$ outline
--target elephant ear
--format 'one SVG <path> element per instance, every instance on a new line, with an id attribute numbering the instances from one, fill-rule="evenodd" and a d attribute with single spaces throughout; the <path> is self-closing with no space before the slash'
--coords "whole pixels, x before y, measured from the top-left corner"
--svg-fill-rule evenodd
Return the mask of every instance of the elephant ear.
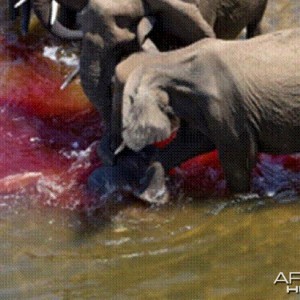
<path id="1" fill-rule="evenodd" d="M 165 109 L 164 108 L 168 106 L 168 94 L 159 88 L 151 89 L 146 85 L 137 86 L 136 88 L 132 87 L 131 82 L 132 78 L 129 78 L 124 91 L 122 113 L 122 128 L 123 126 L 122 136 L 125 144 L 131 149 L 135 151 L 139 151 L 147 145 L 166 139 L 171 135 L 171 122 Z M 135 71 L 132 75 L 139 75 Z"/>

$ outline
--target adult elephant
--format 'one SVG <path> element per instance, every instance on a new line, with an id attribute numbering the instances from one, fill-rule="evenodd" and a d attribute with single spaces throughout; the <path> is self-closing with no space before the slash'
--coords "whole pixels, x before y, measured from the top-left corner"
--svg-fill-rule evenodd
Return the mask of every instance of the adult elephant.
<path id="1" fill-rule="evenodd" d="M 223 0 L 202 1 L 196 0 L 90 0 L 84 11 L 82 25 L 84 35 L 80 63 L 80 69 L 81 81 L 85 92 L 90 100 L 102 113 L 108 132 L 110 131 L 112 103 L 111 82 L 117 63 L 125 56 L 138 50 L 140 46 L 137 37 L 138 24 L 144 16 L 153 16 L 156 21 L 151 36 L 161 51 L 172 47 L 185 46 L 205 37 L 216 37 L 224 39 L 235 38 L 243 28 L 247 26 L 247 37 L 249 38 L 260 32 L 260 22 L 268 0 L 237 0 L 233 1 Z M 102 143 L 102 158 L 105 158 L 104 152 L 108 152 L 110 136 L 106 136 Z"/>
<path id="2" fill-rule="evenodd" d="M 122 109 L 118 111 L 122 117 L 122 129 L 118 131 L 122 136 L 126 146 L 135 151 L 139 151 L 147 145 L 166 138 L 170 135 L 179 117 L 185 131 L 181 138 L 186 139 L 186 143 L 176 138 L 166 149 L 159 151 L 156 158 L 168 169 L 191 157 L 214 149 L 218 150 L 229 189 L 236 193 L 249 192 L 251 171 L 255 164 L 257 153 L 262 152 L 274 154 L 286 154 L 300 152 L 300 62 L 299 58 L 300 40 L 300 28 L 268 34 L 246 41 L 225 41 L 214 39 L 205 39 L 185 48 L 165 54 L 154 54 L 143 60 L 146 62 L 129 74 L 122 96 Z M 128 70 L 132 63 L 129 59 L 123 63 L 123 69 Z M 155 62 L 149 66 L 149 60 Z"/>
<path id="3" fill-rule="evenodd" d="M 77 28 L 77 15 L 87 4 L 89 0 L 28 0 L 24 1 L 8 0 L 9 4 L 10 18 L 13 19 L 15 18 L 18 12 L 19 6 L 21 6 L 22 14 L 22 30 L 24 33 L 28 31 L 31 7 L 33 9 L 38 18 L 45 27 L 54 35 L 62 39 L 71 40 L 82 40 L 83 34 L 81 30 Z M 58 5 L 60 5 L 60 18 L 55 17 L 57 16 Z"/>

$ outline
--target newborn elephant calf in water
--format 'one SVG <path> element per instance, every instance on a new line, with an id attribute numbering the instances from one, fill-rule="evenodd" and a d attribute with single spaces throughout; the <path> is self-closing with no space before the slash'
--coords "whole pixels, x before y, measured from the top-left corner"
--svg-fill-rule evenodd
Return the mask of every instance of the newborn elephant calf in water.
<path id="1" fill-rule="evenodd" d="M 114 137 L 121 135 L 128 148 L 138 152 L 147 145 L 168 138 L 174 128 L 178 117 L 181 123 L 177 138 L 164 149 L 158 151 L 154 159 L 161 162 L 167 170 L 194 156 L 214 149 L 218 149 L 228 187 L 232 193 L 249 192 L 251 171 L 255 165 L 258 152 L 281 154 L 300 152 L 300 29 L 292 29 L 268 34 L 245 41 L 225 41 L 213 39 L 205 39 L 185 48 L 167 53 L 143 54 L 144 63 L 130 73 L 124 89 L 121 83 L 115 92 L 121 99 L 114 110 L 122 120 L 122 129 L 115 127 Z M 120 65 L 120 71 L 131 69 L 132 61 L 130 57 Z M 155 60 L 157 63 L 153 65 L 148 62 Z"/>

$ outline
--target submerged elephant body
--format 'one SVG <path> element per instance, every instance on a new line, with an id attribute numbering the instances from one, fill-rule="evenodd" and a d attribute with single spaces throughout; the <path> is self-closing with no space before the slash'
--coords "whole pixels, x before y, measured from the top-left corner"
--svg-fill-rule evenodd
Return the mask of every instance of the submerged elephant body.
<path id="1" fill-rule="evenodd" d="M 248 37 L 255 35 L 259 30 L 259 23 L 263 15 L 268 0 L 244 0 L 234 1 L 222 0 L 206 1 L 194 0 L 190 1 L 180 0 L 90 0 L 83 14 L 83 30 L 84 34 L 80 64 L 81 81 L 85 92 L 94 105 L 101 111 L 107 127 L 109 127 L 111 115 L 111 94 L 110 87 L 115 68 L 122 57 L 139 50 L 137 38 L 137 28 L 140 20 L 145 16 L 154 16 L 156 21 L 153 32 L 153 39 L 158 38 L 158 48 L 167 41 L 166 48 L 176 45 L 187 45 L 205 37 L 235 38 L 244 27 L 248 27 Z M 171 38 L 163 39 L 168 34 Z"/>
<path id="2" fill-rule="evenodd" d="M 165 63 L 142 66 L 130 73 L 124 90 L 121 113 L 122 119 L 122 136 L 126 145 L 137 152 L 147 145 L 168 137 L 172 131 L 172 121 L 175 116 L 181 119 L 180 138 L 173 141 L 163 150 L 159 151 L 156 158 L 168 169 L 197 154 L 201 154 L 216 148 L 219 154 L 229 189 L 233 192 L 248 192 L 250 188 L 250 179 L 251 171 L 255 164 L 258 152 L 281 154 L 300 152 L 300 29 L 292 29 L 269 34 L 246 41 L 224 41 L 213 39 L 206 39 L 183 49 L 170 52 Z M 166 54 L 152 54 L 158 57 L 163 61 Z"/>

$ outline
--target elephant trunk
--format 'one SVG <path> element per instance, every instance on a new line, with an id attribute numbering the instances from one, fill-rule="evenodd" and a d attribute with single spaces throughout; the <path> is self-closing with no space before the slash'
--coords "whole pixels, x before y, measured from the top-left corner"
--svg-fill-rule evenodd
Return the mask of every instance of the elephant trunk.
<path id="1" fill-rule="evenodd" d="M 33 1 L 33 7 L 35 12 L 37 16 L 45 27 L 53 34 L 63 39 L 70 40 L 81 40 L 83 36 L 82 31 L 78 30 L 71 30 L 65 27 L 56 19 L 52 25 L 50 19 L 51 18 L 52 4 L 52 0 L 39 0 L 37 1 Z"/>
<path id="2" fill-rule="evenodd" d="M 80 77 L 82 86 L 88 98 L 101 113 L 106 126 L 109 126 L 111 114 L 111 82 L 118 59 L 118 51 L 114 48 L 110 48 L 106 49 L 101 46 L 103 42 L 97 41 L 96 43 L 88 32 L 83 39 L 80 63 Z M 102 39 L 99 35 L 98 39 Z"/>
<path id="3" fill-rule="evenodd" d="M 130 24 L 136 24 L 143 15 L 144 10 L 140 3 L 131 6 L 122 1 L 113 8 L 111 8 L 109 2 L 98 3 L 97 1 L 91 1 L 88 5 L 83 15 L 82 24 L 84 34 L 80 60 L 80 75 L 83 88 L 87 96 L 94 105 L 101 113 L 106 126 L 110 129 L 110 123 L 112 107 L 112 92 L 111 94 L 112 79 L 115 72 L 115 67 L 123 56 L 139 49 L 136 38 L 136 32 L 129 30 Z M 132 8 L 133 12 L 127 11 L 127 15 L 121 17 L 116 15 L 123 5 L 124 11 Z"/>

